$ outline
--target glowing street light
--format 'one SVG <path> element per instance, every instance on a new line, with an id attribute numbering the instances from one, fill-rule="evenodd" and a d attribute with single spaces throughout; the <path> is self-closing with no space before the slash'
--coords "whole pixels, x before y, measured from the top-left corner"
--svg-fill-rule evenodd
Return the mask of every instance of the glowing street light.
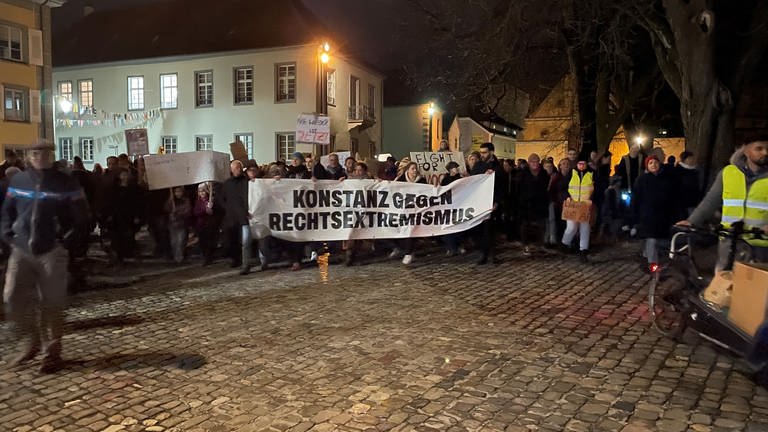
<path id="1" fill-rule="evenodd" d="M 61 98 L 59 102 L 59 108 L 60 106 L 62 112 L 66 113 L 70 113 L 72 110 L 73 106 L 72 102 L 65 98 Z"/>
<path id="2" fill-rule="evenodd" d="M 639 134 L 634 138 L 635 145 L 641 146 L 645 143 L 646 139 L 645 135 Z"/>

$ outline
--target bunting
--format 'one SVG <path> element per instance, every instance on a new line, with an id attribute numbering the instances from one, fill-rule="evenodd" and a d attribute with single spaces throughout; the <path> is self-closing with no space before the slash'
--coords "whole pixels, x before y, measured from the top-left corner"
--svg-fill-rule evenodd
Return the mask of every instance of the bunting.
<path id="1" fill-rule="evenodd" d="M 75 105 L 72 110 L 78 118 L 56 118 L 56 125 L 69 128 L 78 127 L 97 127 L 101 126 L 116 127 L 121 127 L 163 117 L 163 109 L 156 108 L 145 111 L 134 111 L 123 113 L 111 113 L 101 110 L 89 108 L 82 109 Z"/>

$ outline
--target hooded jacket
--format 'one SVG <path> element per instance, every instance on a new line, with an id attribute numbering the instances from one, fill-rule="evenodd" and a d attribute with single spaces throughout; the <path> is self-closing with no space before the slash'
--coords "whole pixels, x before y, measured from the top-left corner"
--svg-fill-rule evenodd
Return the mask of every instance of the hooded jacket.
<path id="1" fill-rule="evenodd" d="M 704 198 L 689 217 L 688 220 L 692 225 L 703 225 L 712 219 L 717 211 L 722 208 L 723 186 L 723 169 L 718 174 L 714 182 Z M 731 156 L 730 163 L 740 169 L 745 175 L 747 182 L 747 189 L 748 191 L 752 184 L 759 179 L 768 178 L 768 167 L 764 167 L 756 173 L 751 173 L 747 167 L 747 160 L 742 149 L 739 149 Z"/>
<path id="2" fill-rule="evenodd" d="M 42 255 L 52 250 L 58 245 L 69 246 L 86 231 L 88 210 L 87 203 L 83 190 L 75 179 L 54 169 L 35 170 L 31 168 L 14 176 L 9 185 L 2 209 L 2 237 L 8 243 L 31 255 Z"/>

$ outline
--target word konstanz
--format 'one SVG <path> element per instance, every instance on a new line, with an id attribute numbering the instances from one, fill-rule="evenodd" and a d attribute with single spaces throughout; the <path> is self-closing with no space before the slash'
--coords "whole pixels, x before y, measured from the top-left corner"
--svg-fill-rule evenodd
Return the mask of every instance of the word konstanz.
<path id="1" fill-rule="evenodd" d="M 419 209 L 443 205 L 452 205 L 452 191 L 448 190 L 439 196 L 435 196 L 411 194 L 404 194 L 397 192 L 390 195 L 390 191 L 378 190 L 293 190 L 293 207 L 306 209 L 319 208 L 337 208 L 341 207 L 354 208 L 384 208 L 407 209 Z"/>

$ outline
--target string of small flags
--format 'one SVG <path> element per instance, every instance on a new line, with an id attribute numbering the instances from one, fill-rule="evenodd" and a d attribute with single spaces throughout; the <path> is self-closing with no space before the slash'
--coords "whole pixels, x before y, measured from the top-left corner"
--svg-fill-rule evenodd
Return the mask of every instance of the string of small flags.
<path id="1" fill-rule="evenodd" d="M 89 118 L 65 119 L 56 119 L 56 126 L 61 126 L 69 128 L 78 127 L 91 127 L 98 126 L 121 127 L 138 122 L 143 122 L 162 117 L 164 112 L 159 108 L 156 108 L 145 111 L 133 111 L 125 113 L 109 113 L 103 110 L 87 109 L 85 113 L 80 114 Z"/>

